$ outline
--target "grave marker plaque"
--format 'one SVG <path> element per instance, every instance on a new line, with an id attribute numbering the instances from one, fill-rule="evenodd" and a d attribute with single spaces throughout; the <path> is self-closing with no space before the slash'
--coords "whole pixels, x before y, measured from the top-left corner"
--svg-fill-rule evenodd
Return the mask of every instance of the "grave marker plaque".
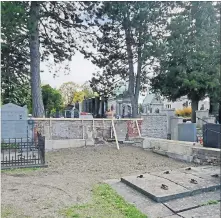
<path id="1" fill-rule="evenodd" d="M 1 109 L 1 139 L 22 139 L 27 140 L 28 133 L 27 110 L 27 106 L 21 107 L 11 103 L 5 105 L 4 105 L 3 105 Z"/>

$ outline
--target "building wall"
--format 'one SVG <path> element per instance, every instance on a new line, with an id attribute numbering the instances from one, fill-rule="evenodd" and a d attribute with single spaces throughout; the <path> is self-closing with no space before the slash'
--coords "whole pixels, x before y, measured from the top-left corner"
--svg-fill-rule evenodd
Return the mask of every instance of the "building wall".
<path id="1" fill-rule="evenodd" d="M 167 109 L 175 109 L 175 110 L 179 109 L 183 109 L 183 104 L 187 102 L 188 102 L 188 106 L 191 107 L 191 101 L 186 97 L 182 97 L 182 98 L 174 102 L 166 100 L 164 100 L 164 108 Z M 200 110 L 202 105 L 204 105 L 204 110 L 209 110 L 210 105 L 209 100 L 209 98 L 205 98 L 204 100 L 200 101 L 199 102 L 198 106 L 198 110 Z"/>

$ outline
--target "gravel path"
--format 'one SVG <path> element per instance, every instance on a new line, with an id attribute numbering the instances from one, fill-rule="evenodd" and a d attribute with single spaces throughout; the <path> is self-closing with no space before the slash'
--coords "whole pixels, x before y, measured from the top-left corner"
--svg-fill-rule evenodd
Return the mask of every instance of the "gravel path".
<path id="1" fill-rule="evenodd" d="M 2 173 L 2 208 L 11 206 L 17 215 L 13 215 L 10 217 L 23 217 L 27 216 L 33 218 L 45 217 L 50 218 L 63 217 L 57 212 L 63 208 L 78 203 L 82 204 L 90 199 L 92 186 L 107 179 L 119 178 L 126 175 L 139 174 L 151 171 L 158 171 L 186 167 L 188 164 L 173 160 L 144 150 L 140 148 L 124 146 L 118 151 L 114 146 L 101 146 L 99 147 L 78 148 L 70 149 L 63 149 L 58 151 L 48 152 L 46 157 L 48 162 L 49 167 L 47 168 L 34 171 L 13 173 L 7 172 Z"/>

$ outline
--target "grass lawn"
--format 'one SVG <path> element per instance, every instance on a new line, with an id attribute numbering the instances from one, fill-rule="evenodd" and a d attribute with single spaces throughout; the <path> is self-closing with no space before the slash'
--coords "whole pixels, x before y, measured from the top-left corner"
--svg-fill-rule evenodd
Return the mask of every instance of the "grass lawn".
<path id="1" fill-rule="evenodd" d="M 70 218 L 147 218 L 147 216 L 143 214 L 134 206 L 128 203 L 112 189 L 109 185 L 105 184 L 101 184 L 96 186 L 95 186 L 93 190 L 92 202 L 87 204 L 81 205 L 76 205 L 61 211 L 61 212 L 65 217 Z"/>
<path id="2" fill-rule="evenodd" d="M 1 218 L 14 218 L 12 217 L 21 218 L 31 218 L 30 216 L 26 216 L 22 213 L 23 212 L 18 210 L 14 208 L 13 209 L 13 205 L 9 205 L 7 206 L 1 206 Z"/>

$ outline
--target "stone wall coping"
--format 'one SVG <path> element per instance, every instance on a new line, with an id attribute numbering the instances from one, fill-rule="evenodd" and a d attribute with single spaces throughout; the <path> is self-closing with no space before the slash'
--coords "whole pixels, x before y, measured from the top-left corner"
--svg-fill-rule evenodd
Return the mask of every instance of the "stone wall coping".
<path id="1" fill-rule="evenodd" d="M 208 110 L 196 110 L 196 112 L 208 112 Z"/>
<path id="2" fill-rule="evenodd" d="M 154 141 L 159 141 L 168 143 L 168 142 L 172 144 L 178 144 L 178 143 L 186 146 L 190 146 L 196 148 L 194 147 L 198 147 L 202 148 L 202 147 L 199 143 L 193 142 L 180 141 L 176 140 L 172 140 L 157 138 L 144 137 L 142 138 L 147 139 L 151 141 L 151 140 Z"/>
<path id="3" fill-rule="evenodd" d="M 83 121 L 81 120 L 86 121 L 113 121 L 111 120 L 118 121 L 141 121 L 144 119 L 140 118 L 126 118 L 116 119 L 100 118 L 95 118 L 91 119 L 93 118 L 88 119 L 84 118 L 86 119 L 78 118 L 32 118 L 32 120 L 41 121 Z"/>
<path id="4" fill-rule="evenodd" d="M 166 116 L 166 113 L 152 113 L 148 114 L 142 114 L 142 116 L 151 116 L 149 117 L 154 116 Z"/>
<path id="5" fill-rule="evenodd" d="M 221 152 L 221 149 L 215 148 L 204 147 L 200 147 L 201 151 L 202 150 L 212 151 Z M 195 148 L 195 147 L 196 146 L 192 147 Z M 198 148 L 197 146 L 196 148 Z"/>
<path id="6" fill-rule="evenodd" d="M 178 144 L 186 147 L 187 146 L 188 146 L 194 149 L 199 149 L 207 151 L 212 151 L 221 152 L 221 149 L 215 148 L 203 147 L 198 143 L 190 142 L 182 141 L 170 140 L 157 138 L 141 137 L 145 140 L 146 139 L 152 141 L 158 141 L 172 144 L 176 145 L 174 144 Z"/>

